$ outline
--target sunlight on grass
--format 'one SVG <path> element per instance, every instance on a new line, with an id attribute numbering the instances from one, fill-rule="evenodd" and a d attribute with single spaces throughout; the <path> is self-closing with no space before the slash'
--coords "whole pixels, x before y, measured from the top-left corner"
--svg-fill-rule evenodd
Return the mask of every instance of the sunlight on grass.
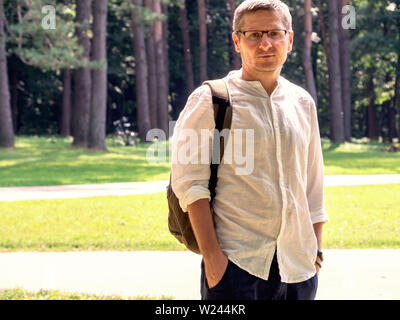
<path id="1" fill-rule="evenodd" d="M 0 251 L 21 251 L 38 250 L 49 251 L 72 250 L 184 250 L 183 246 L 168 232 L 167 218 L 168 210 L 165 192 L 156 194 L 115 197 L 101 197 L 91 198 L 33 201 L 0 202 Z M 325 191 L 326 207 L 330 220 L 324 227 L 323 243 L 325 248 L 398 248 L 400 244 L 400 198 L 392 196 L 400 193 L 400 184 L 391 185 L 327 187 Z"/>
<path id="2" fill-rule="evenodd" d="M 65 292 L 57 290 L 45 290 L 43 289 L 37 292 L 33 292 L 22 288 L 17 288 L 13 289 L 0 289 L 0 300 L 173 300 L 173 297 L 167 296 L 155 297 L 147 296 L 123 297 L 116 295 L 101 295 L 91 294 L 72 292 Z"/>

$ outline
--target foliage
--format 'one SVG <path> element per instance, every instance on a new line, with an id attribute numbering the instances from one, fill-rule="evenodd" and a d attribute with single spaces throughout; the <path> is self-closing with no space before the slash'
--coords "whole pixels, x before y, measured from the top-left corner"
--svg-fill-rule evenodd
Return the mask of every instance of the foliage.
<path id="1" fill-rule="evenodd" d="M 6 16 L 8 23 L 8 55 L 10 70 L 18 75 L 18 107 L 19 111 L 17 133 L 31 134 L 58 133 L 59 127 L 62 89 L 61 68 L 68 66 L 74 68 L 82 64 L 80 57 L 82 50 L 76 43 L 74 16 L 76 1 L 70 0 L 68 7 L 60 3 L 63 1 L 27 0 L 12 1 L 8 0 L 5 4 Z M 399 13 L 400 5 L 399 0 L 385 1 L 359 0 L 352 2 L 357 14 L 357 26 L 355 30 L 350 30 L 352 45 L 352 55 L 351 59 L 352 75 L 351 83 L 353 114 L 352 132 L 355 137 L 360 138 L 365 136 L 367 125 L 367 108 L 369 96 L 366 92 L 366 80 L 370 75 L 374 77 L 379 133 L 383 138 L 388 136 L 388 106 L 393 105 L 395 76 L 400 73 L 400 68 L 397 64 L 400 51 Z M 109 7 L 107 48 L 108 60 L 108 74 L 107 133 L 113 132 L 112 122 L 122 116 L 128 116 L 132 122 L 136 122 L 135 58 L 134 60 L 131 26 L 131 0 L 113 0 L 108 2 Z M 227 1 L 207 1 L 208 54 L 208 78 L 219 78 L 227 74 L 231 68 L 232 57 L 229 39 L 231 30 Z M 169 0 L 168 17 L 161 17 L 168 20 L 169 86 L 170 90 L 171 118 L 176 119 L 183 107 L 189 94 L 185 87 L 185 77 L 182 38 L 179 22 L 178 0 Z M 316 34 L 312 49 L 312 59 L 318 94 L 318 111 L 321 135 L 329 136 L 329 87 L 327 61 L 324 50 L 317 11 L 313 9 L 313 30 Z M 295 34 L 294 47 L 283 70 L 283 76 L 301 86 L 306 86 L 302 62 L 303 40 L 303 2 L 296 0 L 286 0 L 291 9 Z M 195 84 L 199 87 L 199 35 L 197 2 L 186 0 Z M 57 28 L 47 30 L 42 28 L 40 23 L 44 16 L 40 8 L 45 4 L 53 4 L 56 8 Z M 157 16 L 143 7 L 140 11 L 145 29 Z M 329 26 L 327 22 L 327 0 L 321 0 L 327 30 L 329 35 Z M 23 61 L 33 65 L 29 69 Z M 22 4 L 18 11 L 18 3 Z"/>

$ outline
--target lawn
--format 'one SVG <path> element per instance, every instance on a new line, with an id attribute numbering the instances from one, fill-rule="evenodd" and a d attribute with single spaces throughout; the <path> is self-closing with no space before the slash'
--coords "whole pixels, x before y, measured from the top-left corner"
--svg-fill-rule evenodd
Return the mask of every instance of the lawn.
<path id="1" fill-rule="evenodd" d="M 133 147 L 129 147 L 113 144 L 111 140 L 107 140 L 108 151 L 101 152 L 71 147 L 71 138 L 33 137 L 16 137 L 16 148 L 12 150 L 0 150 L 0 186 L 33 186 L 96 183 L 169 180 L 170 166 L 168 160 L 158 163 L 149 163 L 146 156 L 150 147 L 154 147 L 154 144 L 141 144 Z M 329 175 L 336 174 L 372 174 L 395 173 L 400 174 L 400 153 L 393 153 L 381 152 L 382 144 L 361 142 L 355 142 L 337 146 L 323 139 L 323 149 L 325 165 L 325 174 Z M 163 150 L 168 150 L 168 145 Z"/>
<path id="2" fill-rule="evenodd" d="M 356 142 L 339 145 L 331 144 L 328 140 L 323 140 L 324 169 L 326 175 L 339 175 L 343 174 L 350 175 L 358 175 L 362 174 L 366 175 L 371 174 L 400 174 L 400 153 L 390 153 L 381 151 L 386 145 L 379 143 Z"/>
<path id="3" fill-rule="evenodd" d="M 33 186 L 99 183 L 145 181 L 165 180 L 169 179 L 170 166 L 168 162 L 160 163 L 148 163 L 146 156 L 148 148 L 154 145 L 148 143 L 135 146 L 125 146 L 113 144 L 111 140 L 107 140 L 108 151 L 103 152 L 71 147 L 71 138 L 31 137 L 16 137 L 16 148 L 12 150 L 0 150 L 0 187 L 17 186 Z"/>
<path id="4" fill-rule="evenodd" d="M 167 230 L 167 205 L 165 193 L 158 194 L 117 197 L 106 197 L 75 199 L 6 202 L 0 203 L 0 251 L 9 251 L 40 250 L 47 251 L 74 250 L 185 250 Z M 392 185 L 325 187 L 326 207 L 331 221 L 324 228 L 323 242 L 325 248 L 398 248 L 400 244 L 400 198 L 393 195 L 400 194 L 400 184 Z"/>
<path id="5" fill-rule="evenodd" d="M 147 296 L 141 296 L 124 298 L 119 296 L 113 295 L 98 295 L 81 293 L 69 292 L 64 292 L 57 290 L 41 290 L 37 292 L 33 292 L 20 288 L 14 289 L 4 289 L 0 290 L 0 300 L 171 300 L 173 297 L 163 296 L 159 298 Z"/>

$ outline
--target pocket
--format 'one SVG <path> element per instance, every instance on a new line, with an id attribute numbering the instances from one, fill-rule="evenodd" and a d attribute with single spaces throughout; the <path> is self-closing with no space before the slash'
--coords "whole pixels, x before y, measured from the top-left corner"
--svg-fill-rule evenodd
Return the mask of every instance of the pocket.
<path id="1" fill-rule="evenodd" d="M 214 286 L 210 288 L 208 285 L 208 281 L 209 280 L 205 279 L 206 285 L 209 290 L 218 290 L 225 287 L 227 282 L 229 283 L 229 271 L 231 267 L 231 263 L 229 259 L 228 262 L 228 263 L 224 273 L 222 277 L 218 283 Z"/>

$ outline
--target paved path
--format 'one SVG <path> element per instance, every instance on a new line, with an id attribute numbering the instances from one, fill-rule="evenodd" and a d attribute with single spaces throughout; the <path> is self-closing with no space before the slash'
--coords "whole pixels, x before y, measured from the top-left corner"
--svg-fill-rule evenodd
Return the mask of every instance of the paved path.
<path id="1" fill-rule="evenodd" d="M 176 299 L 200 299 L 200 256 L 190 252 L 112 252 L 54 252 L 4 253 L 0 254 L 0 288 L 10 288 L 21 287 L 35 292 L 41 289 L 54 289 L 63 291 L 115 295 L 130 297 L 141 295 L 147 295 L 158 298 L 164 295 L 172 296 Z M 400 250 L 356 250 L 325 250 L 325 259 L 319 278 L 319 289 L 316 298 L 320 300 L 352 300 L 379 299 L 400 300 L 400 294 Z"/>
<path id="2" fill-rule="evenodd" d="M 149 182 L 115 183 L 76 185 L 52 186 L 30 187 L 0 187 L 0 201 L 34 200 L 39 199 L 77 198 L 88 197 L 112 195 L 121 196 L 139 194 L 148 194 L 161 192 L 165 192 L 169 181 L 153 181 Z M 335 175 L 325 176 L 325 186 L 353 185 L 388 184 L 400 184 L 400 174 L 384 174 L 382 175 Z"/>

